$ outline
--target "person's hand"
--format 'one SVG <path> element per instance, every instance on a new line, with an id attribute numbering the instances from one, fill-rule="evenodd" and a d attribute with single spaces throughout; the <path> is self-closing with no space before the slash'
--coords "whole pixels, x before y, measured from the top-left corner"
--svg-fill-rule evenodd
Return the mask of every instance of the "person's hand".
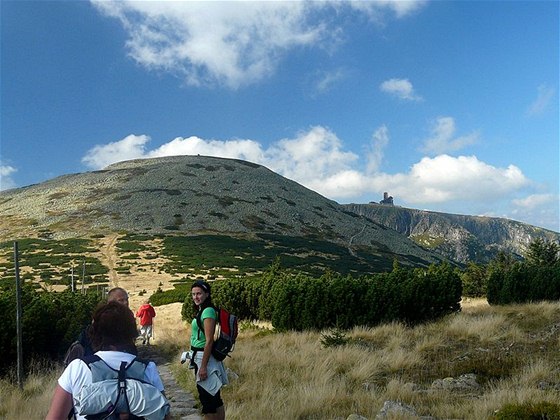
<path id="1" fill-rule="evenodd" d="M 198 374 L 201 381 L 202 381 L 206 380 L 208 376 L 207 369 L 206 367 L 201 367 L 199 370 Z"/>

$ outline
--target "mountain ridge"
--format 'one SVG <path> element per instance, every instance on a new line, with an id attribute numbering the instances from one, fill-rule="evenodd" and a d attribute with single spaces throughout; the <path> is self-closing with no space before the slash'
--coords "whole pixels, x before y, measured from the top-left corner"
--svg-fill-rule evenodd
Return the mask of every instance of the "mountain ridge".
<path id="1" fill-rule="evenodd" d="M 0 193 L 0 238 L 6 239 L 24 236 L 52 238 L 64 238 L 121 231 L 157 235 L 200 235 L 209 233 L 262 239 L 263 234 L 291 237 L 306 237 L 342 245 L 351 254 L 368 253 L 383 261 L 382 267 L 391 267 L 394 257 L 406 265 L 426 265 L 443 260 L 440 256 L 421 247 L 402 235 L 375 222 L 348 211 L 339 204 L 271 171 L 263 166 L 241 160 L 199 156 L 177 156 L 171 157 L 126 161 L 111 165 L 102 170 L 61 176 L 39 184 Z"/>
<path id="2" fill-rule="evenodd" d="M 489 228 L 481 229 L 475 216 L 451 215 L 377 204 L 340 204 L 277 174 L 264 166 L 242 160 L 211 157 L 197 155 L 131 160 L 113 164 L 101 170 L 60 176 L 42 183 L 0 192 L 0 241 L 23 237 L 66 238 L 124 231 L 154 235 L 186 235 L 219 234 L 257 238 L 264 234 L 281 236 L 314 238 L 342 245 L 353 255 L 363 251 L 385 260 L 384 266 L 390 266 L 394 258 L 407 265 L 425 265 L 446 259 L 462 263 L 469 261 L 487 261 L 501 249 L 521 256 L 529 242 L 537 237 L 558 241 L 559 234 L 518 222 L 487 217 Z M 492 232 L 504 232 L 499 236 L 492 236 Z"/>
<path id="3" fill-rule="evenodd" d="M 556 232 L 517 221 L 503 218 L 480 216 L 474 216 L 428 211 L 388 205 L 371 203 L 367 204 L 348 204 L 342 205 L 347 209 L 397 231 L 425 247 L 433 250 L 446 257 L 462 263 L 470 261 L 479 262 L 487 262 L 493 258 L 500 252 L 510 253 L 519 258 L 523 257 L 528 246 L 534 239 L 538 238 L 548 241 L 560 242 L 560 234 Z"/>

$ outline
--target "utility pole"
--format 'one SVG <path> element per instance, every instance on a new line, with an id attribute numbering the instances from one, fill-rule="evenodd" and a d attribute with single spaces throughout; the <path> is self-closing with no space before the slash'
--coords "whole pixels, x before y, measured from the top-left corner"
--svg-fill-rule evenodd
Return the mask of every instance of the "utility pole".
<path id="1" fill-rule="evenodd" d="M 23 390 L 23 351 L 22 328 L 22 313 L 21 288 L 19 270 L 18 241 L 14 242 L 14 262 L 15 268 L 16 290 L 16 318 L 17 340 L 17 379 L 20 390 Z"/>

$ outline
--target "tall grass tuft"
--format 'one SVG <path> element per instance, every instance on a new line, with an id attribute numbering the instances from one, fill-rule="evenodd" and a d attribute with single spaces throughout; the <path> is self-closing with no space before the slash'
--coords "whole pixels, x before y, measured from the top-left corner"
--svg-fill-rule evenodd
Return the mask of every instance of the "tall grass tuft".
<path id="1" fill-rule="evenodd" d="M 56 380 L 62 371 L 60 367 L 49 362 L 33 360 L 30 364 L 29 370 L 25 376 L 22 391 L 18 386 L 15 374 L 12 372 L 6 377 L 0 380 L 0 419 L 20 420 L 39 419 L 44 418 L 49 408 L 56 384 Z"/>

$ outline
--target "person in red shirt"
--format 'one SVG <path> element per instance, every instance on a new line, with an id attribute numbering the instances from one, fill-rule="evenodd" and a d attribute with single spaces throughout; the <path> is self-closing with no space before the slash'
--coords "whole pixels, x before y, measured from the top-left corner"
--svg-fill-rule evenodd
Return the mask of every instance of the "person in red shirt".
<path id="1" fill-rule="evenodd" d="M 142 343 L 150 345 L 150 339 L 153 334 L 153 319 L 156 315 L 155 309 L 150 304 L 147 299 L 142 306 L 137 310 L 136 317 L 140 318 L 140 333 L 143 339 Z"/>

